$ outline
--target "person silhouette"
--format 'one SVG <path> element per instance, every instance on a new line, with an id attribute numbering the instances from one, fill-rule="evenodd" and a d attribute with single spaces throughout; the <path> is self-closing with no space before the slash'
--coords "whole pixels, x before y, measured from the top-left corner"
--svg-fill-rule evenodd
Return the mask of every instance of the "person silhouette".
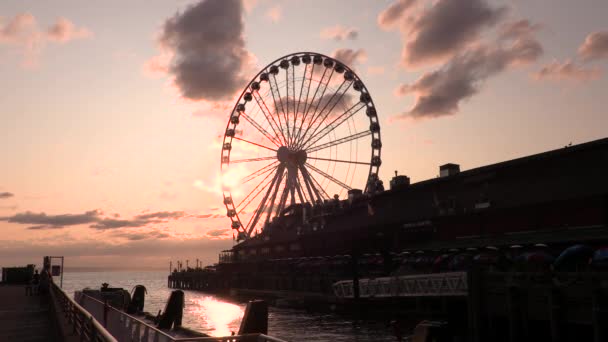
<path id="1" fill-rule="evenodd" d="M 37 269 L 35 272 L 32 278 L 31 283 L 31 289 L 32 295 L 37 295 L 38 293 L 38 288 L 40 280 L 40 277 Z"/>

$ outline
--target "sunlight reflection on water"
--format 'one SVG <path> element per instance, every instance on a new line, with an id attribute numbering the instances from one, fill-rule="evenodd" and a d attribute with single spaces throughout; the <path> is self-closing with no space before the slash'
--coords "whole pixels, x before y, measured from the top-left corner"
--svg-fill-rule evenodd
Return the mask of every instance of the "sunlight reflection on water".
<path id="1" fill-rule="evenodd" d="M 232 331 L 236 331 L 243 315 L 244 311 L 240 306 L 218 300 L 210 296 L 204 296 L 206 297 L 194 299 L 192 304 L 189 308 L 189 310 L 198 319 L 201 326 L 207 326 L 210 330 L 209 334 L 215 336 L 225 336 L 230 335 Z"/>

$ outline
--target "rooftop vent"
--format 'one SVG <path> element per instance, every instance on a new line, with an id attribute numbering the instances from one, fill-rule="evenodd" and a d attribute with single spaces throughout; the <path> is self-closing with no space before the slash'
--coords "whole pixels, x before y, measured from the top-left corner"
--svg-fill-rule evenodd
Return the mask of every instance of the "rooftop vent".
<path id="1" fill-rule="evenodd" d="M 391 179 L 390 184 L 390 190 L 402 188 L 409 186 L 410 182 L 410 178 L 405 175 L 398 175 L 396 170 L 395 172 L 395 176 Z"/>
<path id="2" fill-rule="evenodd" d="M 445 177 L 455 175 L 459 173 L 460 171 L 460 166 L 457 164 L 449 163 L 440 166 L 440 177 Z"/>

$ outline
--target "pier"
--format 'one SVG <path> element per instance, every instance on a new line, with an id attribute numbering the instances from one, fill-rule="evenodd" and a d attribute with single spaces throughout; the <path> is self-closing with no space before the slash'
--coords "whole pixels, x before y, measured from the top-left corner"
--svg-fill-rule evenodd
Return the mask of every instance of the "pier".
<path id="1" fill-rule="evenodd" d="M 169 287 L 225 293 L 235 296 L 264 297 L 282 301 L 306 303 L 311 306 L 323 303 L 336 309 L 358 307 L 367 310 L 380 310 L 397 315 L 408 315 L 422 319 L 445 319 L 449 322 L 457 322 L 470 341 L 499 341 L 512 342 L 532 339 L 554 341 L 562 341 L 576 339 L 596 342 L 605 341 L 608 335 L 605 323 L 608 318 L 608 273 L 587 271 L 577 272 L 501 272 L 478 269 L 472 269 L 466 272 L 438 273 L 364 279 L 358 280 L 358 290 L 354 289 L 353 280 L 345 280 L 334 283 L 333 292 L 322 291 L 318 284 L 300 282 L 299 287 L 287 288 L 272 288 L 284 284 L 297 284 L 290 279 L 269 278 L 261 282 L 258 289 L 232 287 L 228 284 L 222 287 L 205 272 L 176 272 L 169 277 Z"/>
<path id="2" fill-rule="evenodd" d="M 49 341 L 49 337 L 53 335 L 48 299 L 49 298 L 37 296 L 25 296 L 24 286 L 18 285 L 8 285 L 4 286 L 0 286 L 0 323 L 0 341 L 26 341 L 31 342 L 42 341 Z"/>

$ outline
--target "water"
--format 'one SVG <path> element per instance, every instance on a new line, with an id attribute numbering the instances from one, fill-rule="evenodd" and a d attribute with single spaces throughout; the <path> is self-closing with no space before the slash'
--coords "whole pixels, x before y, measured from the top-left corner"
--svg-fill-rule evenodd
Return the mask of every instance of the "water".
<path id="1" fill-rule="evenodd" d="M 386 322 L 357 322 L 337 315 L 321 313 L 311 313 L 300 310 L 269 307 L 269 334 L 290 341 L 302 341 L 313 342 L 330 341 L 334 342 L 359 341 L 388 341 L 392 342 L 396 340 Z M 75 291 L 88 287 L 97 289 L 105 282 L 109 283 L 111 287 L 122 287 L 130 291 L 132 287 L 138 284 L 144 285 L 148 291 L 144 310 L 154 314 L 163 309 L 171 290 L 167 286 L 167 272 L 129 272 L 85 272 L 65 273 L 63 288 L 71 297 Z M 195 291 L 186 291 L 183 325 L 213 336 L 222 336 L 229 335 L 233 331 L 238 331 L 245 307 L 244 303 L 231 302 L 221 298 Z"/>

